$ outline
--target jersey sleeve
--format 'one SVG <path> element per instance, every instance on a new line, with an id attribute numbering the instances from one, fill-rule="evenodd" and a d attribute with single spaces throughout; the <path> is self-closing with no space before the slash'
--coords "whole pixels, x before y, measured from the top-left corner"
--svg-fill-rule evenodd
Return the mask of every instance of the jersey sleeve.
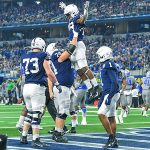
<path id="1" fill-rule="evenodd" d="M 48 53 L 44 53 L 44 59 L 48 61 L 50 60 L 50 55 Z"/>
<path id="2" fill-rule="evenodd" d="M 80 15 L 78 15 L 73 18 L 73 23 L 76 24 L 78 19 L 80 19 Z"/>
<path id="3" fill-rule="evenodd" d="M 52 54 L 51 58 L 52 62 L 58 59 L 62 53 L 61 51 L 56 51 Z"/>

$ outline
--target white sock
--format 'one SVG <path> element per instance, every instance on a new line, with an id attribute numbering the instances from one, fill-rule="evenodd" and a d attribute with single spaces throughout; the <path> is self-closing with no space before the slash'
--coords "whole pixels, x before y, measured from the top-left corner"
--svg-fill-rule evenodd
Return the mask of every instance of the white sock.
<path id="1" fill-rule="evenodd" d="M 121 109 L 121 114 L 120 115 L 123 119 L 123 116 L 125 112 L 125 110 L 123 109 Z"/>
<path id="2" fill-rule="evenodd" d="M 63 128 L 57 128 L 56 126 L 56 131 L 61 132 L 63 132 Z"/>
<path id="3" fill-rule="evenodd" d="M 28 132 L 28 131 L 23 130 L 22 135 L 23 136 L 27 136 Z"/>
<path id="4" fill-rule="evenodd" d="M 33 140 L 37 140 L 35 139 L 39 138 L 39 134 L 33 134 Z"/>
<path id="5" fill-rule="evenodd" d="M 84 81 L 84 83 L 86 86 L 88 90 L 92 88 L 92 85 L 89 79 L 88 79 Z"/>
<path id="6" fill-rule="evenodd" d="M 145 111 L 145 107 L 142 107 L 142 111 Z"/>
<path id="7" fill-rule="evenodd" d="M 81 108 L 82 112 L 82 118 L 86 118 L 86 107 L 82 107 L 84 108 Z"/>
<path id="8" fill-rule="evenodd" d="M 20 116 L 18 123 L 22 126 L 23 126 L 24 121 L 25 117 L 24 116 Z"/>
<path id="9" fill-rule="evenodd" d="M 118 110 L 116 110 L 115 113 L 115 117 L 119 116 L 118 115 Z"/>
<path id="10" fill-rule="evenodd" d="M 147 112 L 145 109 L 143 112 L 143 116 L 144 116 L 148 113 Z"/>
<path id="11" fill-rule="evenodd" d="M 76 127 L 77 123 L 77 119 L 73 119 L 72 122 L 72 127 Z"/>
<path id="12" fill-rule="evenodd" d="M 96 87 L 98 85 L 96 79 L 97 78 L 94 78 L 90 80 L 94 87 Z"/>

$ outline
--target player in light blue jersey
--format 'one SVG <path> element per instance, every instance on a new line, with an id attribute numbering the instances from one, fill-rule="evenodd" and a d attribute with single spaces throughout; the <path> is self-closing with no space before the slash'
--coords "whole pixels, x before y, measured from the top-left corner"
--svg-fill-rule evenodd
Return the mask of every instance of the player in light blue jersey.
<path id="1" fill-rule="evenodd" d="M 87 87 L 88 90 L 90 94 L 89 99 L 93 98 L 91 97 L 96 97 L 98 93 L 98 85 L 96 80 L 92 72 L 89 68 L 87 63 L 86 54 L 86 49 L 85 45 L 83 41 L 84 33 L 85 23 L 87 19 L 88 15 L 89 1 L 86 1 L 85 3 L 84 10 L 84 14 L 82 15 L 80 14 L 78 9 L 76 5 L 72 4 L 66 6 L 63 2 L 60 3 L 60 7 L 64 10 L 64 14 L 69 20 L 68 28 L 69 34 L 69 39 L 71 43 L 76 37 L 77 42 L 76 46 L 69 45 L 71 46 L 69 50 L 64 52 L 59 58 L 58 60 L 59 62 L 63 62 L 63 61 L 71 56 L 71 60 L 73 63 L 78 74 L 81 78 L 84 83 Z"/>
<path id="2" fill-rule="evenodd" d="M 54 101 L 57 112 L 56 121 L 55 130 L 53 134 L 52 139 L 56 141 L 57 142 L 66 143 L 69 141 L 63 135 L 63 130 L 65 123 L 65 121 L 68 115 L 74 115 L 75 113 L 74 109 L 73 111 L 73 107 L 71 104 L 71 88 L 74 82 L 74 70 L 71 66 L 71 62 L 70 59 L 68 59 L 61 63 L 58 62 L 58 60 L 61 55 L 62 51 L 56 48 L 56 43 L 53 43 L 49 44 L 46 50 L 50 55 L 51 64 L 52 66 L 58 81 L 62 88 L 62 92 L 59 94 L 55 87 L 53 88 L 55 100 Z"/>
<path id="3" fill-rule="evenodd" d="M 142 108 L 142 115 L 145 117 L 149 116 L 147 114 L 147 113 L 150 103 L 150 72 L 149 70 L 146 74 L 146 77 L 143 77 L 142 80 L 143 84 L 142 85 L 143 92 L 142 90 L 142 97 L 144 102 L 144 106 Z"/>
<path id="4" fill-rule="evenodd" d="M 113 57 L 112 53 L 112 49 L 106 46 L 103 46 L 98 49 L 97 53 L 99 57 L 99 61 L 102 65 L 101 73 L 102 87 L 103 90 L 102 95 L 100 98 L 100 100 L 98 106 L 98 114 L 99 118 L 102 123 L 102 124 L 109 136 L 109 138 L 107 142 L 104 146 L 103 148 L 105 149 L 110 148 L 116 148 L 118 147 L 118 143 L 116 137 L 116 122 L 115 118 L 116 104 L 120 96 L 119 89 L 118 70 L 115 64 L 112 59 Z"/>
<path id="5" fill-rule="evenodd" d="M 121 108 L 121 112 L 118 118 L 120 123 L 124 123 L 123 117 L 127 117 L 127 115 L 131 106 L 132 102 L 132 87 L 135 85 L 136 81 L 133 75 L 132 77 L 131 74 L 129 70 L 126 69 L 122 71 L 122 77 L 123 75 L 122 82 L 121 93 L 120 102 Z"/>
<path id="6" fill-rule="evenodd" d="M 46 144 L 40 141 L 39 134 L 40 121 L 42 114 L 44 110 L 46 98 L 45 95 L 45 91 L 47 83 L 46 81 L 47 77 L 59 88 L 57 80 L 49 65 L 49 61 L 47 53 L 43 52 L 45 51 L 45 47 L 46 45 L 44 40 L 38 37 L 32 40 L 31 45 L 32 52 L 23 55 L 21 63 L 25 73 L 25 83 L 23 89 L 23 95 L 26 105 L 27 111 L 27 115 L 25 118 L 22 135 L 21 136 L 20 143 L 24 144 L 28 144 L 27 137 L 28 131 L 31 123 L 32 127 L 33 138 L 32 145 L 34 147 L 43 147 L 47 146 Z"/>
<path id="7" fill-rule="evenodd" d="M 87 125 L 86 116 L 86 108 L 85 104 L 87 89 L 86 85 L 82 82 L 81 78 L 80 78 L 77 74 L 76 79 L 74 83 L 75 93 L 73 97 L 74 106 L 76 111 L 79 111 L 79 106 L 80 106 L 82 113 L 82 118 L 81 125 Z"/>

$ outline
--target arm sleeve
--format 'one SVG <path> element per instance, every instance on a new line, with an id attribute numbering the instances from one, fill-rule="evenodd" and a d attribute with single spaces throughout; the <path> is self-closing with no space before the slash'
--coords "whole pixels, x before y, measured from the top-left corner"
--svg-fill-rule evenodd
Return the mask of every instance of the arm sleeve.
<path id="1" fill-rule="evenodd" d="M 110 99 L 115 95 L 117 90 L 118 90 L 118 83 L 117 79 L 116 72 L 114 69 L 110 69 L 108 70 L 107 71 L 108 75 L 111 81 L 111 88 L 109 94 L 108 99 Z"/>

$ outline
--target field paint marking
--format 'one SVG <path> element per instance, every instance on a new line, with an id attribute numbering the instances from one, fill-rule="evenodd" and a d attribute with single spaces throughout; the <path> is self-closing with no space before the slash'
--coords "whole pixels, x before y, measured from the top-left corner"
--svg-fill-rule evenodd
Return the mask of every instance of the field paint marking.
<path id="1" fill-rule="evenodd" d="M 150 122 L 134 122 L 130 123 L 125 123 L 122 125 L 127 124 L 131 125 L 134 124 L 150 124 Z M 98 124 L 88 124 L 85 126 L 98 126 L 102 124 L 100 123 Z M 12 129 L 17 127 L 0 127 L 0 129 Z M 54 126 L 54 124 L 52 125 L 53 124 L 49 125 L 42 125 L 41 123 L 42 127 L 49 127 Z M 123 128 L 126 129 L 128 128 Z M 69 126 L 68 124 L 67 126 Z M 120 123 L 120 125 L 121 125 L 121 124 Z"/>
<path id="2" fill-rule="evenodd" d="M 134 135 L 142 137 L 144 136 L 145 137 L 150 137 L 150 135 L 146 134 L 140 134 L 135 132 L 137 131 L 131 131 L 130 133 L 120 132 L 119 133 L 126 135 L 132 135 L 133 136 Z"/>
<path id="3" fill-rule="evenodd" d="M 108 139 L 108 137 L 100 136 L 102 135 L 96 136 L 92 135 L 91 137 L 91 134 L 87 135 L 81 134 L 75 135 L 77 138 L 78 136 L 81 137 L 85 137 L 89 138 L 98 139 L 96 138 Z M 145 142 L 146 143 L 150 143 L 150 141 L 145 140 L 141 140 L 137 141 L 136 139 L 131 139 L 127 138 L 129 139 L 121 138 L 117 137 L 118 140 L 127 141 L 131 141 L 135 142 L 139 143 L 137 142 L 141 143 Z M 121 132 L 116 132 L 119 133 Z M 71 135 L 70 134 L 70 136 L 71 136 Z M 136 135 L 135 134 L 135 136 L 136 136 Z"/>
<path id="4" fill-rule="evenodd" d="M 19 147 L 13 146 L 8 146 L 6 147 L 10 150 L 38 150 L 40 149 L 30 148 Z M 41 147 L 40 150 L 42 150 Z"/>

